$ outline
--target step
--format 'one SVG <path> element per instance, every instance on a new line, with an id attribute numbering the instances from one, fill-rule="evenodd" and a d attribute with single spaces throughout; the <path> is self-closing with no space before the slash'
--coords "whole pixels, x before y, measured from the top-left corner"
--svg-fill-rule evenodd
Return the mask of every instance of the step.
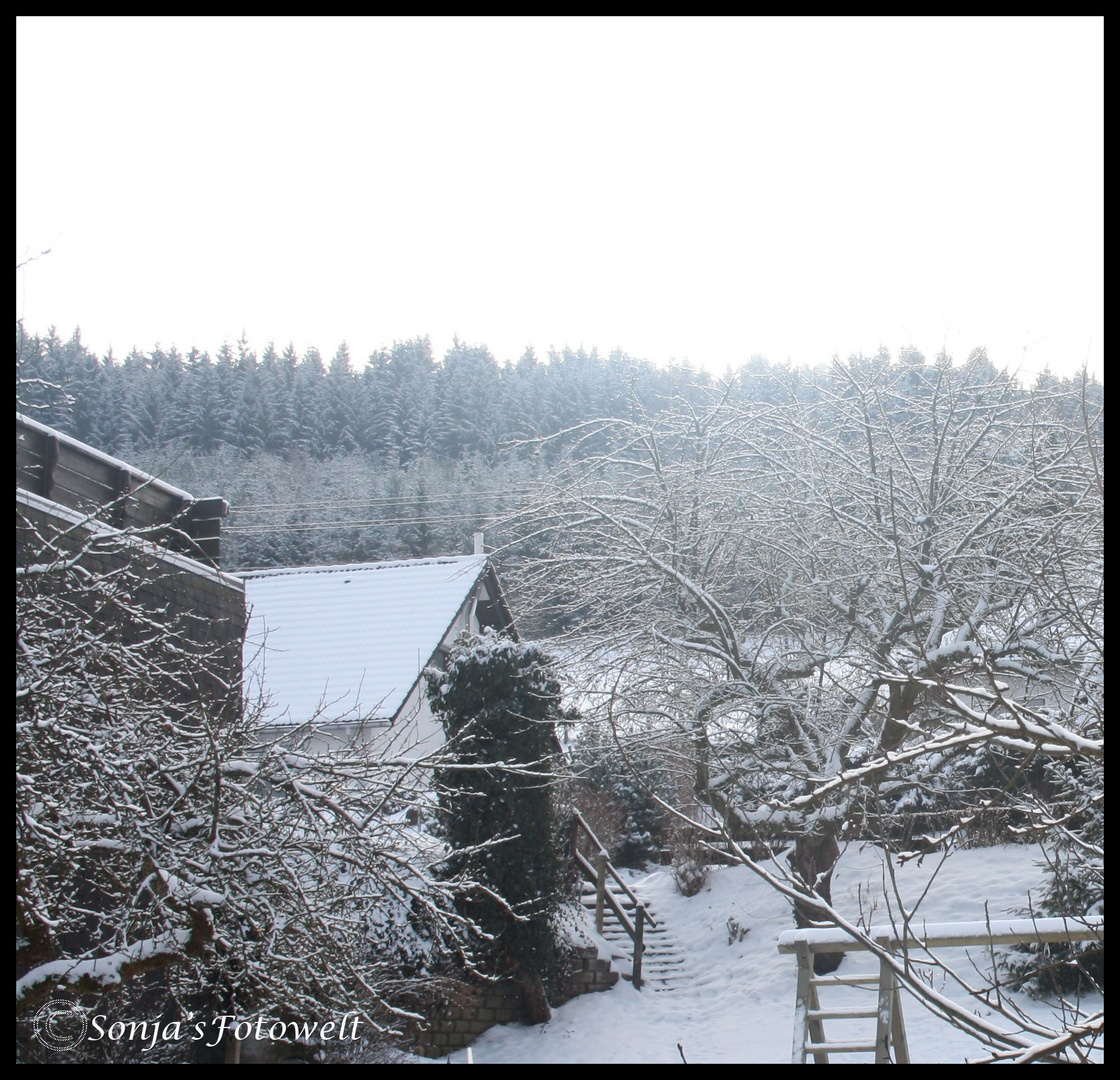
<path id="1" fill-rule="evenodd" d="M 808 1019 L 813 1020 L 838 1019 L 870 1019 L 878 1017 L 880 1011 L 876 1008 L 866 1009 L 832 1008 L 808 1009 Z"/>
<path id="2" fill-rule="evenodd" d="M 876 984 L 880 983 L 880 974 L 867 974 L 865 975 L 843 975 L 811 976 L 810 980 L 811 984 L 818 987 L 835 986 L 852 986 Z"/>
<path id="3" fill-rule="evenodd" d="M 693 981 L 693 976 L 687 969 L 687 953 L 669 934 L 666 928 L 649 906 L 642 904 L 651 921 L 645 925 L 643 936 L 642 978 L 643 989 L 655 992 L 671 992 Z M 604 904 L 602 935 L 612 947 L 612 960 L 625 964 L 631 963 L 633 955 L 633 940 L 623 927 L 610 904 Z M 633 920 L 635 902 L 618 888 L 607 885 L 612 899 Z M 597 910 L 597 898 L 595 886 L 584 880 L 580 900 L 585 909 L 592 913 Z M 632 974 L 622 971 L 622 978 L 632 982 Z"/>
<path id="4" fill-rule="evenodd" d="M 806 1042 L 805 1047 L 806 1052 L 810 1054 L 825 1053 L 874 1053 L 877 1049 L 876 1041 L 866 1042 L 854 1042 L 826 1041 L 821 1043 Z"/>
<path id="5" fill-rule="evenodd" d="M 633 902 L 627 897 L 622 894 L 616 893 L 609 893 L 616 903 L 628 910 L 633 910 L 635 906 Z M 598 896 L 594 889 L 580 895 L 580 900 L 586 904 L 593 904 Z M 643 906 L 649 911 L 651 906 L 643 902 Z"/>

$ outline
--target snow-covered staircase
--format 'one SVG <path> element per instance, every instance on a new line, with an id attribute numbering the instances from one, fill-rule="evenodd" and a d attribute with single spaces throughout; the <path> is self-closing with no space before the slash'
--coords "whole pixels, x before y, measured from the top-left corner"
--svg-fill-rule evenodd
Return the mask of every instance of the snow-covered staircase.
<path id="1" fill-rule="evenodd" d="M 582 902 L 593 914 L 596 930 L 611 946 L 612 962 L 617 962 L 623 977 L 629 979 L 637 989 L 672 990 L 687 979 L 685 951 L 673 941 L 666 927 L 649 908 L 648 902 L 629 886 L 610 863 L 606 850 L 579 812 L 574 811 L 572 857 L 583 878 Z M 590 857 L 581 850 L 581 844 L 588 850 Z"/>
<path id="2" fill-rule="evenodd" d="M 632 889 L 638 900 L 644 904 L 648 921 L 643 932 L 643 951 L 641 967 L 642 988 L 657 992 L 673 990 L 691 980 L 685 951 L 673 938 L 665 923 L 652 911 L 646 898 Z M 610 905 L 605 905 L 602 935 L 612 947 L 611 961 L 625 979 L 632 979 L 631 957 L 633 945 L 629 934 L 623 926 Z M 610 881 L 608 888 L 618 905 L 630 918 L 632 924 L 636 915 L 634 900 L 615 883 Z M 596 886 L 588 881 L 582 884 L 581 901 L 593 918 L 596 910 Z"/>

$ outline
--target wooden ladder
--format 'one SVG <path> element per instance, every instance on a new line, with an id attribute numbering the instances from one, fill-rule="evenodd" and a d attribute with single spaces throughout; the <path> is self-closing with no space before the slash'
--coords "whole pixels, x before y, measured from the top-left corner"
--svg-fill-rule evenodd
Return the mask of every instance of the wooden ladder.
<path id="1" fill-rule="evenodd" d="M 810 1054 L 816 1064 L 830 1063 L 831 1054 L 875 1053 L 875 1064 L 909 1064 L 910 1060 L 896 973 L 889 963 L 881 961 L 879 974 L 849 975 L 815 975 L 813 965 L 814 949 L 807 941 L 796 941 L 795 948 L 798 964 L 798 976 L 795 1012 L 795 1030 L 792 1063 L 805 1064 Z M 826 987 L 876 985 L 878 990 L 874 1007 L 821 1007 L 820 990 Z M 876 1024 L 874 1040 L 843 1039 L 831 1040 L 825 1035 L 824 1020 L 873 1019 Z"/>
<path id="2" fill-rule="evenodd" d="M 982 921 L 936 924 L 911 924 L 901 929 L 893 925 L 873 926 L 859 935 L 832 927 L 817 927 L 786 931 L 778 937 L 778 953 L 796 955 L 798 963 L 797 995 L 792 1063 L 804 1064 L 811 1053 L 815 1063 L 829 1063 L 829 1054 L 874 1052 L 876 1064 L 910 1064 L 900 998 L 900 984 L 894 957 L 914 951 L 929 955 L 933 949 L 1001 945 L 1026 945 L 1053 942 L 1097 941 L 1104 945 L 1103 915 L 1017 919 L 991 919 L 986 916 Z M 814 953 L 858 952 L 872 950 L 880 956 L 879 975 L 818 976 L 813 973 Z M 863 984 L 879 986 L 875 1009 L 821 1008 L 819 990 L 824 987 L 855 986 Z M 824 1031 L 824 1020 L 872 1019 L 876 1021 L 875 1041 L 829 1040 Z"/>

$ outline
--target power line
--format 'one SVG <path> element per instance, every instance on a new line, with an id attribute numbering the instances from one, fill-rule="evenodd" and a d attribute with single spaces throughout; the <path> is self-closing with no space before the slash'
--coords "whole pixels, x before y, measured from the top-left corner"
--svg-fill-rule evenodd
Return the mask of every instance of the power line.
<path id="1" fill-rule="evenodd" d="M 434 526 L 459 521 L 477 522 L 483 525 L 491 523 L 490 519 L 482 518 L 474 514 L 448 514 L 432 518 L 407 518 L 391 520 L 356 520 L 340 519 L 310 522 L 277 522 L 273 524 L 256 524 L 241 526 L 228 526 L 223 529 L 223 534 L 267 534 L 281 531 L 292 532 L 319 531 L 329 529 L 386 528 L 414 525 L 427 525 Z"/>
<path id="2" fill-rule="evenodd" d="M 485 499 L 492 500 L 525 496 L 536 489 L 525 488 L 496 491 L 473 491 L 444 494 L 419 494 L 363 498 L 359 497 L 347 499 L 327 499 L 305 502 L 286 502 L 236 505 L 231 508 L 235 513 L 264 513 L 276 510 L 322 510 L 354 508 L 387 508 L 420 504 L 451 502 L 460 502 L 470 499 Z"/>

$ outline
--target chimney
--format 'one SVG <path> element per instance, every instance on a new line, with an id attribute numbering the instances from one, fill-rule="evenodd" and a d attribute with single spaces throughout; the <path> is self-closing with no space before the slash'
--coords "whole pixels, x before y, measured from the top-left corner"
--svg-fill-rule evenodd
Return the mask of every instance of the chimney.
<path id="1" fill-rule="evenodd" d="M 480 531 L 473 534 L 473 555 L 480 555 L 485 554 L 484 547 L 484 533 Z"/>

